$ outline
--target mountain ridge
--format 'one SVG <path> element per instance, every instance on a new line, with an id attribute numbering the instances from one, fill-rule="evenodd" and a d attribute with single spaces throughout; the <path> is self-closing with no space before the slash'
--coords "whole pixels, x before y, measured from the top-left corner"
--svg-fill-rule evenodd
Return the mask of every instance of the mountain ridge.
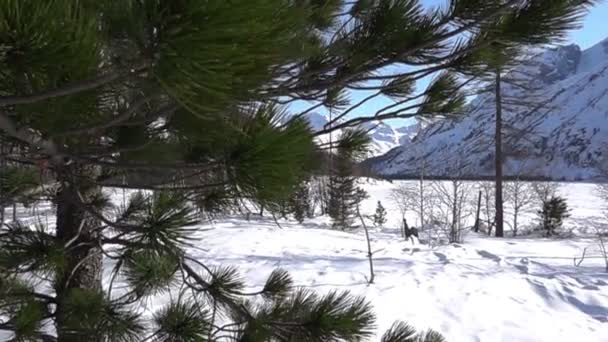
<path id="1" fill-rule="evenodd" d="M 367 132 L 371 140 L 369 156 L 373 157 L 381 155 L 396 147 L 409 142 L 415 135 L 418 131 L 418 124 L 407 125 L 396 128 L 386 123 L 379 121 L 372 121 L 361 124 L 359 127 Z M 316 112 L 312 112 L 305 117 L 309 122 L 313 131 L 321 131 L 330 121 L 329 117 L 323 114 Z M 320 141 L 327 142 L 330 140 L 329 133 L 320 137 Z M 334 140 L 339 138 L 341 129 L 331 134 L 331 136 Z"/>
<path id="2" fill-rule="evenodd" d="M 504 172 L 506 176 L 560 180 L 590 180 L 602 178 L 608 173 L 608 38 L 584 51 L 574 44 L 548 49 L 533 57 L 529 62 L 516 67 L 511 73 L 527 74 L 526 84 L 540 90 L 532 94 L 527 90 L 508 85 L 503 86 L 503 96 L 525 105 L 514 104 L 504 110 L 503 150 L 505 155 Z M 408 178 L 419 174 L 424 164 L 426 175 L 432 177 L 445 177 L 480 178 L 491 177 L 494 172 L 494 112 L 495 100 L 493 94 L 482 94 L 469 103 L 468 114 L 457 120 L 442 120 L 429 125 L 408 145 L 394 148 L 385 154 L 368 160 L 365 164 L 379 175 L 394 178 Z"/>

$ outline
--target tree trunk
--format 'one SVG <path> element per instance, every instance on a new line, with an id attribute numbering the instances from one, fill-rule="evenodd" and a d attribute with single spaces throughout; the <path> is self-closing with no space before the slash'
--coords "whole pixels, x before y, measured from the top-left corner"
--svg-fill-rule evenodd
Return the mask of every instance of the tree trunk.
<path id="1" fill-rule="evenodd" d="M 99 221 L 86 212 L 81 202 L 81 195 L 86 199 L 87 194 L 91 194 L 91 190 L 86 191 L 62 179 L 62 185 L 56 196 L 57 212 L 57 222 L 56 234 L 57 238 L 66 248 L 66 268 L 56 277 L 55 288 L 58 300 L 56 325 L 58 342 L 96 341 L 95 337 L 78 335 L 65 327 L 66 318 L 62 302 L 73 289 L 101 290 L 102 255 L 98 243 L 99 236 L 96 230 L 99 226 Z M 98 188 L 92 191 L 99 191 Z"/>
<path id="2" fill-rule="evenodd" d="M 458 198 L 457 196 L 458 186 L 456 182 L 452 182 L 453 192 L 452 214 L 452 221 L 450 242 L 458 242 L 457 240 L 458 218 Z"/>
<path id="3" fill-rule="evenodd" d="M 514 237 L 517 236 L 518 226 L 517 228 L 518 211 L 516 208 L 514 211 L 513 234 Z"/>
<path id="4" fill-rule="evenodd" d="M 365 235 L 366 236 L 367 248 L 368 253 L 367 254 L 369 263 L 370 273 L 370 277 L 368 280 L 368 284 L 373 284 L 375 279 L 375 275 L 373 265 L 373 254 L 370 241 L 368 229 L 361 214 L 359 209 L 359 205 L 357 205 L 356 210 L 357 215 L 359 218 L 361 222 L 364 229 Z"/>
<path id="5" fill-rule="evenodd" d="M 425 161 L 423 158 L 422 164 L 422 168 L 421 168 L 419 185 L 420 191 L 420 228 L 423 229 L 425 225 L 424 222 L 424 177 L 425 165 Z"/>
<path id="6" fill-rule="evenodd" d="M 5 153 L 4 136 L 0 134 L 0 229 L 4 225 L 5 219 L 5 195 L 4 190 L 6 187 L 4 182 L 5 178 L 4 172 L 6 172 L 7 165 L 5 157 Z"/>
<path id="7" fill-rule="evenodd" d="M 476 214 L 474 230 L 477 234 L 479 231 L 480 219 L 481 201 L 482 195 L 482 191 L 480 190 L 479 192 L 477 204 Z"/>
<path id="8" fill-rule="evenodd" d="M 496 222 L 495 233 L 495 237 L 504 237 L 503 201 L 503 175 L 502 164 L 503 160 L 502 149 L 502 115 L 501 92 L 501 78 L 500 69 L 496 69 L 495 93 L 496 99 L 496 120 L 495 143 L 495 224 Z"/>

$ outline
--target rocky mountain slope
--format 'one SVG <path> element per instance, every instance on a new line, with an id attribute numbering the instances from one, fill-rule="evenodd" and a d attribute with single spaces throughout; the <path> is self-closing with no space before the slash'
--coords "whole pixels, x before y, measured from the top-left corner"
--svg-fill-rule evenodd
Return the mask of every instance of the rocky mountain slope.
<path id="1" fill-rule="evenodd" d="M 382 122 L 369 122 L 362 125 L 362 128 L 367 131 L 370 138 L 371 138 L 370 157 L 378 156 L 386 153 L 396 147 L 408 143 L 415 136 L 418 131 L 418 124 L 396 128 Z M 322 130 L 329 121 L 328 117 L 319 113 L 312 113 L 306 116 L 314 130 Z M 339 131 L 332 133 L 333 139 L 338 139 L 340 135 Z M 329 141 L 330 137 L 328 135 L 320 137 L 322 141 Z"/>
<path id="2" fill-rule="evenodd" d="M 504 110 L 503 116 L 504 126 L 503 136 L 505 158 L 504 175 L 559 180 L 592 180 L 608 175 L 608 39 L 582 52 L 576 44 L 546 50 L 514 69 L 507 77 L 518 78 L 518 85 L 503 84 Z M 417 175 L 423 167 L 426 175 L 438 177 L 484 177 L 493 175 L 495 108 L 495 99 L 493 94 L 482 94 L 469 104 L 468 114 L 456 120 L 442 120 L 429 125 L 409 144 L 394 148 L 384 155 L 368 160 L 367 164 L 378 174 L 391 177 L 411 177 Z"/>

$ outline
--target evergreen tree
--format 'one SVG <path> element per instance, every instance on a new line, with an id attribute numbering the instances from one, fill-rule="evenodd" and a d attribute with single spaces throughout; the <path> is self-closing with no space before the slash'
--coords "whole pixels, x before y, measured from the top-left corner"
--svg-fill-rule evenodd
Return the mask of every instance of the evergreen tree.
<path id="1" fill-rule="evenodd" d="M 0 330 L 11 332 L 13 340 L 100 341 L 218 341 L 317 341 L 362 340 L 371 335 L 374 318 L 368 303 L 347 293 L 332 293 L 322 296 L 292 288 L 291 278 L 283 271 L 272 272 L 262 290 L 251 294 L 234 268 L 211 268 L 189 255 L 194 223 L 193 196 L 197 191 L 221 189 L 231 199 L 247 199 L 269 209 L 281 202 L 309 172 L 311 154 L 324 146 L 315 146 L 313 136 L 351 127 L 366 121 L 457 113 L 464 104 L 459 76 L 472 62 L 462 57 L 483 47 L 486 41 L 473 38 L 489 33 L 497 19 L 519 12 L 521 5 L 538 1 L 451 0 L 442 10 L 425 11 L 417 0 L 344 1 L 340 0 L 168 0 L 4 0 L 0 2 L 0 130 L 11 151 L 2 155 L 20 172 L 40 175 L 33 186 L 28 176 L 5 177 L 13 204 L 19 196 L 35 196 L 27 200 L 49 199 L 55 204 L 56 224 L 26 227 L 14 221 L 0 230 Z M 360 89 L 397 99 L 396 104 L 370 116 L 355 116 L 313 134 L 303 118 L 309 108 L 285 121 L 282 105 L 304 100 L 316 106 L 341 108 L 333 120 L 340 120 L 365 101 L 348 106 L 344 89 Z M 122 208 L 113 207 L 102 188 L 111 187 L 152 190 L 132 195 Z M 173 299 L 150 316 L 139 315 L 138 307 L 161 294 Z M 526 24 L 542 22 L 545 12 L 530 16 L 520 29 L 500 31 L 519 36 L 533 35 L 535 29 Z M 417 93 L 416 81 L 445 70 L 428 89 Z M 101 284 L 102 273 L 110 276 L 110 284 Z M 349 144 L 348 135 L 336 144 L 343 147 Z M 414 67 L 395 73 L 396 65 Z M 404 331 L 399 326 L 388 340 Z M 544 4 L 573 2 L 565 1 L 540 1 Z M 25 188 L 15 185 L 25 179 Z"/>
<path id="2" fill-rule="evenodd" d="M 487 32 L 473 38 L 484 42 L 484 47 L 473 50 L 462 58 L 468 59 L 470 63 L 462 63 L 465 67 L 491 84 L 493 89 L 491 91 L 495 97 L 495 153 L 494 157 L 495 165 L 495 237 L 504 237 L 503 182 L 503 164 L 504 160 L 502 140 L 503 132 L 503 106 L 505 100 L 502 95 L 503 83 L 517 84 L 517 80 L 504 78 L 504 74 L 514 66 L 521 62 L 525 49 L 531 46 L 551 44 L 564 39 L 568 31 L 578 27 L 590 6 L 597 2 L 593 0 L 560 0 L 558 1 L 535 1 L 523 2 L 512 11 L 497 18 Z M 528 107 L 536 107 L 529 103 Z"/>
<path id="3" fill-rule="evenodd" d="M 335 163 L 329 184 L 329 214 L 332 219 L 332 226 L 337 229 L 345 230 L 353 226 L 356 215 L 357 206 L 363 199 L 360 189 L 357 186 L 357 178 L 353 174 L 353 166 L 360 158 L 366 154 L 369 139 L 364 132 L 353 130 L 345 131 L 337 148 L 337 154 L 335 158 Z"/>
<path id="4" fill-rule="evenodd" d="M 379 202 L 378 200 L 376 209 L 373 219 L 374 217 L 374 224 L 379 227 L 383 226 L 387 221 L 386 217 L 387 213 L 384 207 L 382 205 L 380 200 Z"/>
<path id="5" fill-rule="evenodd" d="M 557 196 L 553 196 L 548 200 L 543 203 L 542 209 L 538 213 L 541 220 L 542 228 L 545 232 L 545 236 L 549 237 L 557 234 L 557 233 L 562 227 L 564 219 L 570 216 L 568 207 L 565 199 L 561 197 Z"/>
<path id="6" fill-rule="evenodd" d="M 294 217 L 299 223 L 303 223 L 305 217 L 308 217 L 311 209 L 309 195 L 309 182 L 303 182 L 299 184 L 298 188 L 295 192 L 291 202 L 291 206 L 293 210 Z"/>
<path id="7" fill-rule="evenodd" d="M 332 220 L 332 226 L 337 229 L 345 230 L 353 226 L 355 215 L 355 209 L 358 202 L 357 201 L 355 196 L 356 186 L 356 178 L 349 175 L 350 170 L 342 171 L 338 167 L 338 173 L 332 177 L 329 184 L 330 190 L 329 206 L 328 208 L 329 214 Z"/>

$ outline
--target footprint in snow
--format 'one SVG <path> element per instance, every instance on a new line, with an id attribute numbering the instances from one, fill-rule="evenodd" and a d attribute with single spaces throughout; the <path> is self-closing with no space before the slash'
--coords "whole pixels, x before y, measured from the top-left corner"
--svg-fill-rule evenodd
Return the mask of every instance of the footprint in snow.
<path id="1" fill-rule="evenodd" d="M 434 255 L 438 258 L 440 262 L 444 264 L 448 264 L 449 262 L 449 261 L 446 255 L 442 253 L 436 252 L 434 252 Z"/>
<path id="2" fill-rule="evenodd" d="M 502 260 L 501 259 L 500 257 L 496 255 L 491 253 L 484 250 L 477 250 L 477 253 L 484 258 L 486 258 L 498 263 Z"/>
<path id="3" fill-rule="evenodd" d="M 402 251 L 406 252 L 410 252 L 410 255 L 412 255 L 416 252 L 419 252 L 420 250 L 419 248 L 415 248 L 409 249 L 411 248 L 403 248 Z"/>
<path id="4" fill-rule="evenodd" d="M 521 265 L 512 265 L 517 269 L 523 274 L 528 274 L 529 271 L 528 264 L 529 263 L 527 258 L 523 258 L 519 260 Z"/>

